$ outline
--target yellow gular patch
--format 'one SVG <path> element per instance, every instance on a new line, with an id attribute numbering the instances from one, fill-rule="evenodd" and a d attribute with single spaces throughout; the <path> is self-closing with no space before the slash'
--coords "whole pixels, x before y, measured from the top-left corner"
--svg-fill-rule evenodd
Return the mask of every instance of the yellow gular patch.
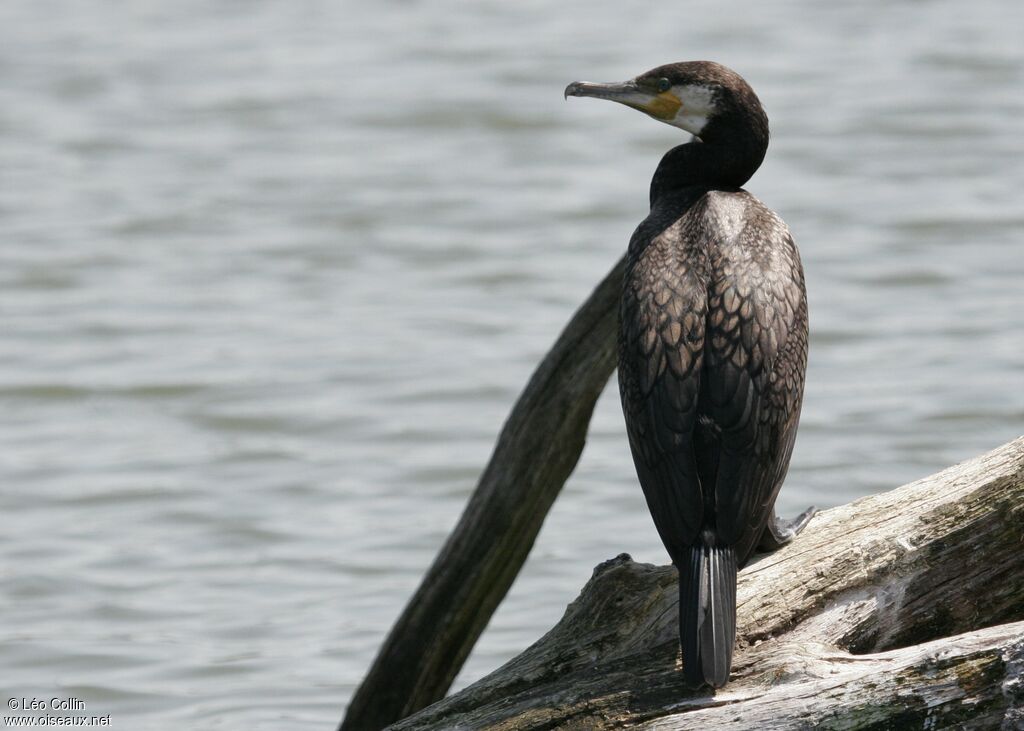
<path id="1" fill-rule="evenodd" d="M 670 91 L 666 91 L 658 94 L 648 105 L 645 111 L 652 116 L 662 120 L 670 121 L 674 119 L 682 105 L 680 99 Z"/>

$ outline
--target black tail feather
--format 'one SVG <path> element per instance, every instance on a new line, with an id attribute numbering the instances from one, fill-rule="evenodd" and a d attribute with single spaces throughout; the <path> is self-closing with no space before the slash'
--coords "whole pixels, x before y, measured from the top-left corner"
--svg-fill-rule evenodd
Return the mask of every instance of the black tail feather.
<path id="1" fill-rule="evenodd" d="M 687 685 L 693 688 L 709 685 L 715 688 L 724 686 L 729 678 L 735 634 L 736 600 L 736 559 L 734 551 L 727 547 L 715 547 L 697 544 L 691 548 L 687 560 L 678 566 L 680 577 L 680 591 L 679 614 L 684 676 Z"/>

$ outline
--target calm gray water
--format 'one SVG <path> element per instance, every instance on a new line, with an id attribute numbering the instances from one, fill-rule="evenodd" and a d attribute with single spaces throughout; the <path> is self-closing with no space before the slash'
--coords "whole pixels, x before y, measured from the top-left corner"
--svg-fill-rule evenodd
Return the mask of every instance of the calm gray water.
<path id="1" fill-rule="evenodd" d="M 335 723 L 385 633 L 458 516 L 518 390 L 574 309 L 619 255 L 645 210 L 648 176 L 679 133 L 620 106 L 561 98 L 568 80 L 621 80 L 662 62 L 708 57 L 738 69 L 760 93 L 775 134 L 765 165 L 747 187 L 787 219 L 803 251 L 811 306 L 812 340 L 804 418 L 780 510 L 834 505 L 911 480 L 1005 442 L 1024 430 L 1024 7 L 1012 0 L 752 4 L 736 2 L 644 3 L 598 9 L 579 2 L 62 2 L 6 0 L 0 7 L 0 507 L 0 686 L 8 697 L 75 697 L 118 728 L 324 729 Z M 599 561 L 624 551 L 643 561 L 666 562 L 632 473 L 615 392 L 599 403 L 586 453 L 549 517 L 527 566 L 457 682 L 461 687 L 497 666 L 552 626 Z"/>

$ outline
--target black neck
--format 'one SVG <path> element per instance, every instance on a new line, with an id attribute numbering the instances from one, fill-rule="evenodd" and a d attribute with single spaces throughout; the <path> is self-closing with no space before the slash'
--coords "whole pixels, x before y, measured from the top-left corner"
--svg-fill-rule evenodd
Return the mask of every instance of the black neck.
<path id="1" fill-rule="evenodd" d="M 713 189 L 736 189 L 744 185 L 759 167 L 764 157 L 768 144 L 767 124 L 762 130 L 749 128 L 736 130 L 710 129 L 703 136 L 704 141 L 694 141 L 673 148 L 663 157 L 651 181 L 650 200 L 652 206 L 659 197 L 673 191 L 692 186 L 701 186 Z"/>

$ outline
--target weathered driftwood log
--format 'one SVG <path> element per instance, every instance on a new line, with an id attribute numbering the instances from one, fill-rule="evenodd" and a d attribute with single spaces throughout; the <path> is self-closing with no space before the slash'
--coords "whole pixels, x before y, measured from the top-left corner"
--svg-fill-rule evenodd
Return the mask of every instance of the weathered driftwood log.
<path id="1" fill-rule="evenodd" d="M 1023 437 L 996 450 L 909 485 L 820 513 L 792 544 L 753 563 L 739 575 L 738 644 L 731 683 L 717 693 L 685 691 L 679 672 L 676 577 L 674 568 L 637 564 L 624 555 L 602 564 L 558 624 L 547 635 L 503 667 L 468 688 L 393 726 L 397 729 L 599 729 L 632 726 L 655 729 L 783 729 L 1024 728 L 1024 480 L 1024 441 Z"/>
<path id="2" fill-rule="evenodd" d="M 503 428 L 491 458 L 461 518 L 384 643 L 374 663 L 348 707 L 340 731 L 375 731 L 424 707 L 444 696 L 476 641 L 519 572 L 551 506 L 579 458 L 594 405 L 614 369 L 616 316 L 625 260 L 620 261 L 581 306 L 534 373 Z"/>

